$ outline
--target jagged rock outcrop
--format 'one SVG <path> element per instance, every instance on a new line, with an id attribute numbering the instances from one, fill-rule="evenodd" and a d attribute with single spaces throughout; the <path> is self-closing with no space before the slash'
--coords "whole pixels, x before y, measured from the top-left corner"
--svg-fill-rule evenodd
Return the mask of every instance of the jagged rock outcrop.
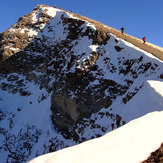
<path id="1" fill-rule="evenodd" d="M 44 26 L 47 22 L 53 18 L 54 17 L 47 13 L 49 11 L 46 9 L 42 10 L 42 5 L 38 5 L 32 12 L 26 15 L 19 18 L 18 21 L 7 30 L 2 33 L 0 33 L 0 61 L 6 59 L 12 55 L 22 50 L 26 47 L 27 47 L 30 42 L 35 38 L 37 34 Z"/>
<path id="2" fill-rule="evenodd" d="M 152 152 L 148 159 L 142 162 L 143 163 L 157 163 L 155 162 L 160 163 L 162 163 L 163 161 L 163 142 L 160 147 L 161 148 L 159 148 L 155 151 Z"/>

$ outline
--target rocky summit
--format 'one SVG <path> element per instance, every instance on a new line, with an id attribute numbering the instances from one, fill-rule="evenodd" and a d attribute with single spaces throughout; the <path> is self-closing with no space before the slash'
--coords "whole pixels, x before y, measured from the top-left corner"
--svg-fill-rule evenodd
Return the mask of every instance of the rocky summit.
<path id="1" fill-rule="evenodd" d="M 16 23 L 3 33 L 0 33 L 0 156 L 4 162 L 25 162 L 39 155 L 54 151 L 86 141 L 100 136 L 119 127 L 132 120 L 152 111 L 158 111 L 163 110 L 163 105 L 157 103 L 157 99 L 153 99 L 156 105 L 147 107 L 142 105 L 142 111 L 138 109 L 136 110 L 131 107 L 127 107 L 123 109 L 127 104 L 132 102 L 138 93 L 143 89 L 149 88 L 153 90 L 149 81 L 152 80 L 162 82 L 163 74 L 162 52 L 162 48 L 157 48 L 149 44 L 143 45 L 141 41 L 137 41 L 137 39 L 127 35 L 123 35 L 119 32 L 112 28 L 95 21 L 70 12 L 43 5 L 38 5 L 32 12 L 20 18 Z"/>

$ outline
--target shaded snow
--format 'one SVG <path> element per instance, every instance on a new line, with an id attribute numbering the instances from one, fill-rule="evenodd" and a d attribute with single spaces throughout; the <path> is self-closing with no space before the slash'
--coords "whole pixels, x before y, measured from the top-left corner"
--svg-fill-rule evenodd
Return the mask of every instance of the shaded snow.
<path id="1" fill-rule="evenodd" d="M 162 111 L 163 109 L 163 81 L 150 80 L 146 82 L 145 82 L 143 86 L 137 94 L 126 104 L 117 103 L 113 104 L 112 108 L 117 108 L 118 113 L 123 117 L 126 122 L 130 122 L 129 121 L 144 115 L 150 112 L 152 112 L 156 110 L 158 111 Z"/>

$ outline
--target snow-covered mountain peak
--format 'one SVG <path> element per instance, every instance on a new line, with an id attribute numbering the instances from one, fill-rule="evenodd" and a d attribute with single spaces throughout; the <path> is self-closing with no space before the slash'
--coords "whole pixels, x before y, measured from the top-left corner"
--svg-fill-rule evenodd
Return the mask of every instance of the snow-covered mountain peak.
<path id="1" fill-rule="evenodd" d="M 130 41 L 125 41 L 128 36 L 116 31 L 109 27 L 95 21 L 73 13 L 39 4 L 31 13 L 20 18 L 18 22 L 9 29 L 0 35 L 0 53 L 1 59 L 0 72 L 0 157 L 3 156 L 3 162 L 25 162 L 39 155 L 54 151 L 86 141 L 103 135 L 108 132 L 120 127 L 132 120 L 153 111 L 159 111 L 163 110 L 162 99 L 162 90 L 163 68 L 163 61 L 144 50 L 145 47 L 141 41 L 138 47 L 131 43 L 133 39 L 129 38 Z M 155 52 L 154 48 L 151 52 Z"/>
<path id="2" fill-rule="evenodd" d="M 0 54 L 0 60 L 1 60 L 5 59 L 18 52 L 22 50 L 28 46 L 31 42 L 38 34 L 44 27 L 48 21 L 55 17 L 57 17 L 55 19 L 61 18 L 64 14 L 72 18 L 72 14 L 69 14 L 69 13 L 62 10 L 51 7 L 44 5 L 38 5 L 32 12 L 19 18 L 19 20 L 7 30 L 4 32 L 0 34 L 0 38 L 1 42 L 0 45 L 1 49 Z"/>

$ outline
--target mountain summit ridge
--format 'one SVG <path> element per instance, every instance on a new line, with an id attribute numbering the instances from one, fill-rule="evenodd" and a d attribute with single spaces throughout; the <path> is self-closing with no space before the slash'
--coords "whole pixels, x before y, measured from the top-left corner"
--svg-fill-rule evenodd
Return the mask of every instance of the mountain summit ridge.
<path id="1" fill-rule="evenodd" d="M 0 38 L 3 43 L 3 45 L 1 42 L 0 58 L 6 57 L 12 55 L 12 53 L 19 52 L 18 48 L 21 46 L 20 50 L 27 46 L 29 41 L 30 42 L 44 26 L 47 22 L 53 18 L 54 16 L 51 11 L 48 13 L 46 8 L 52 9 L 50 10 L 54 9 L 54 8 L 49 6 L 43 5 L 38 5 L 31 13 L 24 16 L 20 18 L 16 24 L 11 26 L 8 30 L 0 34 Z M 55 10 L 62 11 L 68 13 L 74 17 L 75 17 L 81 20 L 87 21 L 92 24 L 94 24 L 98 31 L 102 31 L 107 33 L 107 32 L 115 35 L 119 38 L 131 43 L 139 48 L 144 50 L 152 54 L 162 60 L 163 60 L 163 48 L 152 44 L 150 43 L 142 44 L 142 40 L 124 33 L 122 36 L 121 32 L 109 26 L 107 26 L 101 23 L 83 16 L 67 11 L 58 9 L 56 9 L 55 7 Z M 9 40 L 11 40 L 6 37 L 8 37 L 10 34 L 12 38 L 11 42 L 13 41 L 13 37 L 18 37 L 20 41 L 15 40 L 15 47 L 5 48 L 4 45 L 8 46 Z M 16 27 L 17 28 L 25 27 L 24 25 L 34 26 L 33 27 L 35 31 L 29 31 L 28 29 L 24 29 L 24 31 L 16 30 L 17 31 L 12 30 Z M 38 11 L 37 12 L 38 21 L 35 17 L 36 21 L 35 22 L 30 20 L 30 19 L 34 12 Z M 24 44 L 24 39 L 27 40 L 25 39 L 29 40 L 26 42 L 26 40 Z M 21 45 L 21 42 L 23 42 L 24 45 Z M 7 40 L 6 40 L 2 38 L 6 38 L 8 39 Z M 13 32 L 13 34 L 10 33 Z"/>
<path id="2" fill-rule="evenodd" d="M 3 43 L 5 41 L 8 47 L 8 43 L 10 42 L 9 39 L 5 40 L 1 39 L 4 37 L 7 37 L 9 34 L 12 35 L 11 32 L 12 32 L 19 38 L 19 40 L 22 38 L 23 39 L 22 43 L 24 41 L 24 37 L 26 39 L 28 39 L 28 41 L 31 41 L 44 26 L 45 24 L 46 23 L 54 17 L 55 16 L 51 13 L 53 12 L 46 13 L 47 9 L 44 8 L 49 8 L 54 9 L 54 8 L 49 6 L 43 5 L 38 5 L 31 13 L 21 17 L 16 24 L 11 26 L 8 30 L 0 34 L 0 38 Z M 152 54 L 162 60 L 163 60 L 163 48 L 150 43 L 142 44 L 142 40 L 124 33 L 122 36 L 121 32 L 109 26 L 107 26 L 101 23 L 86 17 L 82 16 L 78 14 L 63 10 L 57 9 L 55 7 L 55 10 L 62 11 L 68 13 L 74 17 L 75 17 L 81 20 L 88 21 L 89 23 L 94 24 L 96 28 L 100 31 L 102 31 L 110 33 L 116 35 L 116 37 L 120 38 L 126 41 L 131 43 L 139 48 L 148 52 Z M 15 43 L 15 48 L 11 48 L 11 47 L 6 49 L 3 44 L 0 45 L 1 47 L 0 54 L 0 58 L 6 57 L 12 55 L 12 53 L 18 52 L 19 43 L 20 45 L 22 41 L 17 41 Z M 34 26 L 34 27 L 36 31 L 33 31 L 33 32 L 26 29 L 23 30 L 25 31 L 20 32 L 19 30 L 17 31 L 13 31 L 14 28 L 18 26 L 20 27 L 25 25 L 29 25 L 27 24 Z M 38 17 L 38 21 L 36 18 L 36 22 L 32 21 L 30 21 L 30 16 L 36 11 L 38 12 L 39 10 Z M 20 50 L 24 48 L 23 44 L 22 47 Z M 27 21 L 25 18 L 28 18 L 28 23 Z M 11 43 L 13 40 L 13 36 L 12 36 L 12 40 Z M 39 16 L 39 13 L 43 13 L 41 14 Z M 4 51 L 4 54 L 1 52 Z M 28 46 L 28 43 L 24 43 L 27 44 Z"/>
<path id="3" fill-rule="evenodd" d="M 3 162 L 15 162 L 25 162 L 39 155 L 54 151 L 86 141 L 103 135 L 108 132 L 120 127 L 132 120 L 153 111 L 162 111 L 163 107 L 161 103 L 162 95 L 156 85 L 161 89 L 163 76 L 163 61 L 149 53 L 143 50 L 107 31 L 109 28 L 100 24 L 99 26 L 74 16 L 73 13 L 47 6 L 39 5 L 29 14 L 20 18 L 16 24 L 1 35 L 0 40 L 1 51 L 0 78 L 0 120 L 1 124 L 0 129 L 0 157 L 3 156 Z M 140 101 L 142 105 L 138 105 Z"/>
<path id="4" fill-rule="evenodd" d="M 92 19 L 86 18 L 88 17 L 81 16 L 77 14 L 73 13 L 73 15 L 79 18 L 80 20 L 80 18 L 85 20 L 91 23 L 95 24 L 96 28 L 115 35 L 115 36 L 124 40 L 131 43 L 137 47 L 150 53 L 162 60 L 163 60 L 163 47 L 158 46 L 148 42 L 144 45 L 141 39 L 139 39 L 133 36 L 129 35 L 125 33 L 123 34 L 118 30 L 111 27 L 107 25 L 105 25 Z"/>

